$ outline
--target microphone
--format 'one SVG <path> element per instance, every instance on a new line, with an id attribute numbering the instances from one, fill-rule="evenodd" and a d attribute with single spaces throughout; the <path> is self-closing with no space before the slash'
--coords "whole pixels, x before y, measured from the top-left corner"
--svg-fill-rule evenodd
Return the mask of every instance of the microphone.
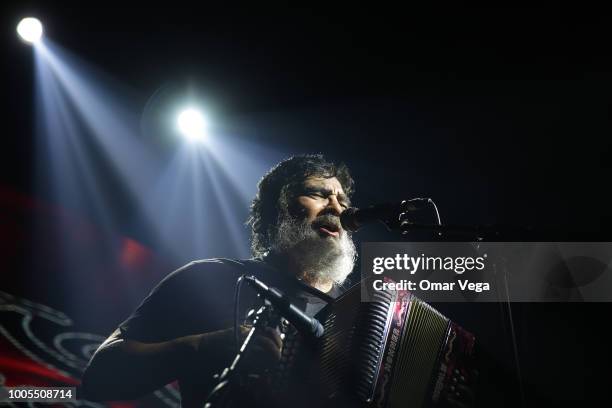
<path id="1" fill-rule="evenodd" d="M 390 229 L 394 229 L 400 226 L 400 215 L 406 212 L 415 211 L 421 209 L 431 202 L 431 198 L 415 198 L 410 200 L 405 200 L 399 203 L 385 203 L 373 205 L 362 209 L 352 207 L 347 209 L 341 213 L 340 218 L 341 223 L 344 229 L 349 231 L 354 232 L 361 228 L 364 224 L 376 222 L 382 222 Z"/>
<path id="2" fill-rule="evenodd" d="M 289 298 L 276 288 L 268 286 L 264 283 L 253 276 L 244 276 L 243 279 L 257 292 L 264 298 L 270 302 L 279 313 L 295 326 L 298 331 L 308 333 L 317 338 L 321 337 L 324 332 L 324 328 L 318 320 L 305 314 L 302 310 L 297 307 L 290 302 Z"/>

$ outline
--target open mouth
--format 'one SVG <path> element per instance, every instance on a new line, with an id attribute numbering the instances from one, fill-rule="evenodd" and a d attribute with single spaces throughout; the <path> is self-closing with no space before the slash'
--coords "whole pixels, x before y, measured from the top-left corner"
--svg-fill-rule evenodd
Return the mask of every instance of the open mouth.
<path id="1" fill-rule="evenodd" d="M 340 229 L 337 225 L 330 223 L 320 223 L 322 224 L 317 224 L 315 227 L 319 232 L 325 236 L 331 236 L 336 237 L 336 238 L 340 236 Z"/>

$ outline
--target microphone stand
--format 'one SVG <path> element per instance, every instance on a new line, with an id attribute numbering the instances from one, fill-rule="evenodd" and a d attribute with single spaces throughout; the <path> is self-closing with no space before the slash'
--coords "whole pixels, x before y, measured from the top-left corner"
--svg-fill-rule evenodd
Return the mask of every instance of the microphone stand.
<path id="1" fill-rule="evenodd" d="M 461 235 L 479 242 L 486 240 L 525 240 L 525 238 L 533 239 L 536 234 L 534 230 L 522 227 L 512 227 L 496 225 L 475 225 L 475 226 L 461 225 L 417 224 L 403 221 L 396 227 L 391 227 L 387 224 L 385 224 L 389 230 L 397 230 L 401 232 L 403 236 L 412 231 L 429 231 L 437 233 L 441 237 L 447 235 Z"/>
<path id="2" fill-rule="evenodd" d="M 240 380 L 240 372 L 245 355 L 248 351 L 250 343 L 254 335 L 263 328 L 267 327 L 276 320 L 280 325 L 280 317 L 274 312 L 272 307 L 267 300 L 264 305 L 259 308 L 256 313 L 250 330 L 229 367 L 225 368 L 220 375 L 216 375 L 217 384 L 209 394 L 203 408 L 226 408 L 232 406 L 232 393 L 241 385 Z"/>

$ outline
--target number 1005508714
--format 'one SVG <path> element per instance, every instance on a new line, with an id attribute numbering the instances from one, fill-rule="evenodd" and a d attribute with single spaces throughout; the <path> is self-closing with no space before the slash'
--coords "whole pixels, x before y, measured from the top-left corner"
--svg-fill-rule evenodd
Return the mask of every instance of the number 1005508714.
<path id="1" fill-rule="evenodd" d="M 76 401 L 76 389 L 73 387 L 2 387 L 0 390 L 0 402 L 65 402 Z"/>

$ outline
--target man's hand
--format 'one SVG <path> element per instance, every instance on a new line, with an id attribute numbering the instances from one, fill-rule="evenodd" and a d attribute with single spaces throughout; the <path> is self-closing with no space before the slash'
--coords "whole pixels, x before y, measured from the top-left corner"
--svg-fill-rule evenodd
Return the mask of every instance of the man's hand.
<path id="1" fill-rule="evenodd" d="M 191 370 L 201 370 L 203 366 L 214 367 L 219 371 L 230 365 L 236 353 L 234 329 L 230 328 L 223 330 L 196 335 L 188 337 L 191 350 L 193 364 Z M 282 341 L 277 330 L 269 327 L 257 329 L 254 336 L 250 341 L 246 352 L 243 356 L 244 360 L 242 364 L 243 370 L 249 373 L 261 373 L 265 370 L 273 368 L 279 361 L 281 357 Z M 246 326 L 240 326 L 239 347 L 249 334 L 251 328 Z"/>
<path id="2" fill-rule="evenodd" d="M 188 369 L 181 374 L 180 381 L 182 400 L 185 406 L 190 406 L 191 402 L 205 400 L 209 392 L 213 375 L 221 373 L 223 369 L 231 364 L 236 353 L 234 329 L 234 328 L 185 337 L 183 340 L 189 350 L 188 355 Z M 241 365 L 243 371 L 250 374 L 264 374 L 267 369 L 271 369 L 279 362 L 281 355 L 282 342 L 276 329 L 268 328 L 262 328 L 257 330 L 254 336 L 250 341 L 247 351 L 243 356 L 244 360 Z M 239 348 L 250 331 L 250 327 L 240 326 Z M 260 380 L 267 381 L 266 376 L 261 376 Z M 258 386 L 259 390 L 266 389 L 262 386 Z"/>

